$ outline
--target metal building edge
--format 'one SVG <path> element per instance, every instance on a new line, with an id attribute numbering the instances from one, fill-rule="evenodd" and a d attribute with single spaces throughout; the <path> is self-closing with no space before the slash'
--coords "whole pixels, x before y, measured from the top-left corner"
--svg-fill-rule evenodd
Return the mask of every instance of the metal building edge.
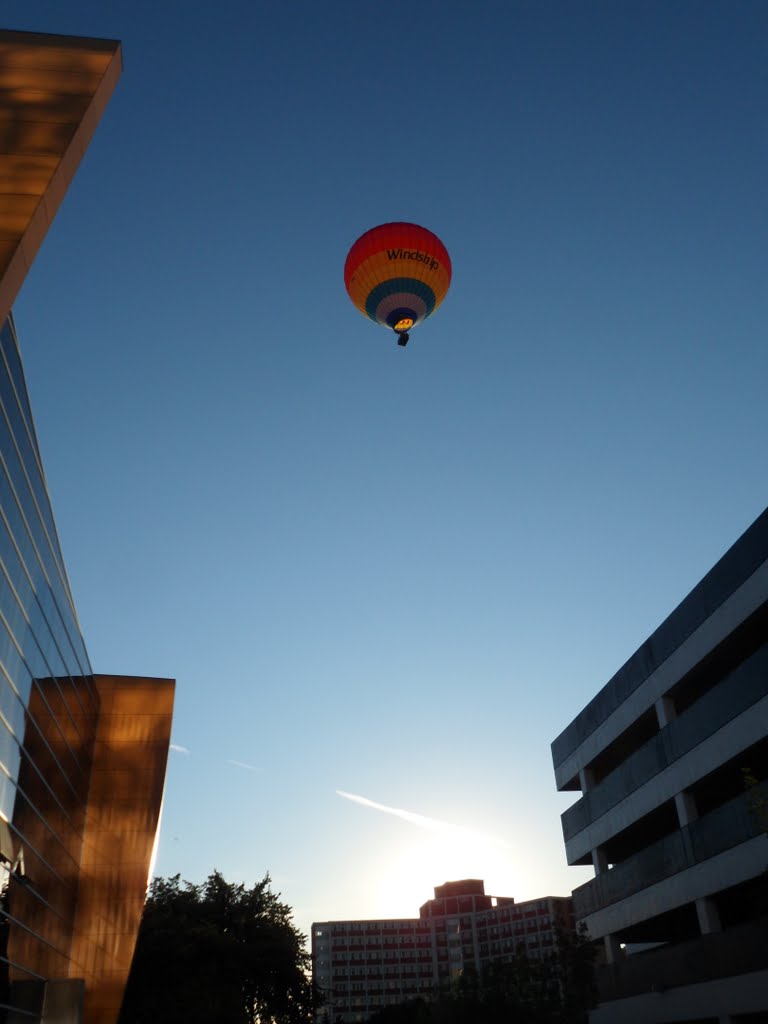
<path id="1" fill-rule="evenodd" d="M 50 505 L 11 308 L 120 75 L 122 60 L 119 42 L 0 30 L 0 1016 L 10 1024 L 116 1024 L 138 932 L 158 825 L 169 746 L 175 683 L 170 679 L 93 674 L 79 626 Z"/>

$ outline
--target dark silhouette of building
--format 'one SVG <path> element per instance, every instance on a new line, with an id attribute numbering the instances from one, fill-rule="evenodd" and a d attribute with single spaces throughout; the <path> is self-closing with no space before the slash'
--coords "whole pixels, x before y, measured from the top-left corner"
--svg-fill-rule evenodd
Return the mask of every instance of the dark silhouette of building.
<path id="1" fill-rule="evenodd" d="M 573 891 L 574 910 L 593 938 L 604 940 L 607 963 L 599 969 L 600 1007 L 591 1015 L 592 1024 L 670 1024 L 677 1021 L 768 1021 L 768 640 L 768 514 L 766 510 L 551 745 L 558 789 L 581 794 L 561 818 L 569 864 L 593 864 L 596 878 Z"/>
<path id="2" fill-rule="evenodd" d="M 119 77 L 122 56 L 117 42 L 0 31 L 0 501 L 0 1019 L 15 1024 L 115 1024 L 141 918 L 161 804 L 170 734 L 174 681 L 93 674 L 79 626 L 50 503 L 14 325 L 10 309 Z"/>
<path id="3" fill-rule="evenodd" d="M 574 930 L 571 897 L 547 897 L 517 904 L 512 897 L 486 896 L 483 880 L 461 880 L 435 887 L 435 898 L 422 905 L 417 919 L 321 922 L 312 925 L 313 978 L 327 999 L 319 1018 L 330 1023 L 358 1024 L 383 1007 L 430 995 L 459 976 L 468 967 L 481 973 L 488 964 L 512 960 L 520 949 L 533 960 L 555 952 L 558 929 Z"/>

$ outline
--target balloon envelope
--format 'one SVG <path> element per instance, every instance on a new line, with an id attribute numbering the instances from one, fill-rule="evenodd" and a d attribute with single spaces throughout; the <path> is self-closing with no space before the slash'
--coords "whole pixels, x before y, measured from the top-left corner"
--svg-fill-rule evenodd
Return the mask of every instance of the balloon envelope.
<path id="1" fill-rule="evenodd" d="M 405 222 L 392 222 L 375 227 L 364 233 L 351 247 L 346 260 L 344 274 L 346 288 L 353 303 L 368 318 L 407 337 L 407 332 L 431 315 L 444 299 L 451 281 L 451 262 L 446 248 L 436 235 L 421 226 Z"/>

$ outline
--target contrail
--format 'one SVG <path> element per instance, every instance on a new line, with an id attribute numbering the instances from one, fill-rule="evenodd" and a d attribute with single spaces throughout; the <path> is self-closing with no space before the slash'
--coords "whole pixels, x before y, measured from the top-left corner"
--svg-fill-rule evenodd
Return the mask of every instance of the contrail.
<path id="1" fill-rule="evenodd" d="M 473 831 L 462 826 L 437 820 L 417 813 L 381 804 L 364 797 L 336 789 L 337 795 L 356 803 L 400 818 L 418 827 L 434 833 L 461 835 L 481 841 L 492 842 L 506 845 L 505 841 Z"/>
<path id="2" fill-rule="evenodd" d="M 180 753 L 185 754 L 190 754 L 190 750 L 182 745 L 171 743 L 170 746 L 170 750 Z"/>
<path id="3" fill-rule="evenodd" d="M 237 760 L 232 759 L 228 759 L 227 763 L 231 764 L 238 767 L 254 772 L 258 772 L 262 769 L 247 763 Z"/>

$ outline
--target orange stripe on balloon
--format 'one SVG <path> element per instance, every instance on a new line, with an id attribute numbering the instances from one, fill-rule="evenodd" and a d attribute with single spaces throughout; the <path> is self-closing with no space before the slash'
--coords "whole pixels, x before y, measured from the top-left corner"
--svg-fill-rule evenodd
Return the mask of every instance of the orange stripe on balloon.
<path id="1" fill-rule="evenodd" d="M 434 291 L 436 301 L 435 308 L 443 301 L 450 284 L 450 271 L 441 264 L 435 271 L 425 264 L 415 260 L 403 259 L 390 260 L 386 251 L 375 253 L 357 266 L 347 285 L 347 289 L 354 304 L 364 308 L 368 296 L 373 288 L 384 281 L 396 278 L 412 278 L 422 281 Z"/>
<path id="2" fill-rule="evenodd" d="M 376 227 L 363 234 L 351 247 L 345 265 L 345 285 L 354 276 L 358 266 L 379 252 L 386 253 L 386 249 L 420 250 L 436 259 L 442 268 L 447 268 L 449 282 L 451 274 L 451 264 L 449 255 L 444 245 L 434 233 L 417 225 L 404 222 L 395 222 Z M 412 263 L 417 261 L 405 261 Z"/>

